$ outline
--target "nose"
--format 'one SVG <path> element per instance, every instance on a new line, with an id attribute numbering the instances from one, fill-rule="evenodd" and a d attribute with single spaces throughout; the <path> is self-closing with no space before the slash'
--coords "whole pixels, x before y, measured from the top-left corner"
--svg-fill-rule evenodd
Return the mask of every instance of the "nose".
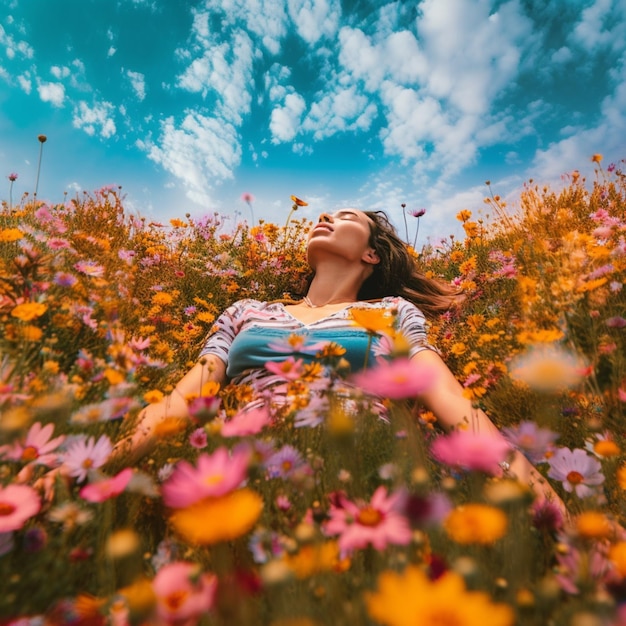
<path id="1" fill-rule="evenodd" d="M 327 213 L 322 213 L 319 217 L 318 222 L 323 222 L 332 223 L 333 219 L 331 215 Z"/>

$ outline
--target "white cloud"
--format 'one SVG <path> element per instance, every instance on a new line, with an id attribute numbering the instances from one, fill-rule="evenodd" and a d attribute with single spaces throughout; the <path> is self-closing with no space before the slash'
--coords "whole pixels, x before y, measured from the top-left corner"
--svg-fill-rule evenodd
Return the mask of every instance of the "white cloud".
<path id="1" fill-rule="evenodd" d="M 563 46 L 560 48 L 551 55 L 551 62 L 555 64 L 560 65 L 565 63 L 569 61 L 573 58 L 573 54 L 570 48 L 566 46 Z"/>
<path id="2" fill-rule="evenodd" d="M 219 114 L 237 124 L 241 123 L 243 114 L 250 110 L 253 74 L 254 46 L 248 34 L 241 30 L 236 30 L 229 42 L 215 43 L 205 41 L 202 55 L 194 59 L 178 80 L 178 86 L 190 92 L 201 93 L 204 99 L 210 95 L 217 98 Z"/>
<path id="3" fill-rule="evenodd" d="M 4 28 L 0 24 L 0 45 L 4 46 L 6 56 L 11 60 L 15 58 L 18 54 L 26 59 L 32 59 L 34 55 L 34 50 L 26 40 L 16 41 L 14 37 L 6 32 Z"/>
<path id="4" fill-rule="evenodd" d="M 53 83 L 50 82 L 46 83 L 40 83 L 37 87 L 40 99 L 45 102 L 49 102 L 56 107 L 62 107 L 65 96 L 65 89 L 62 83 Z"/>
<path id="5" fill-rule="evenodd" d="M 115 107 L 111 103 L 104 101 L 105 102 L 95 103 L 92 108 L 84 101 L 80 101 L 74 110 L 73 121 L 74 127 L 84 130 L 88 135 L 93 136 L 97 134 L 106 139 L 112 136 L 116 133 L 116 126 L 113 117 Z"/>
<path id="6" fill-rule="evenodd" d="M 111 57 L 115 55 L 117 51 L 117 50 L 114 46 L 110 46 L 107 52 L 107 57 Z"/>
<path id="7" fill-rule="evenodd" d="M 377 106 L 365 96 L 357 93 L 356 88 L 352 86 L 326 95 L 312 105 L 302 125 L 303 131 L 312 131 L 315 140 L 320 140 L 326 137 L 330 137 L 338 132 L 355 131 L 365 131 L 369 129 L 377 113 Z"/>
<path id="8" fill-rule="evenodd" d="M 145 98 L 146 94 L 145 75 L 141 73 L 128 70 L 126 70 L 126 75 L 129 80 L 134 91 L 138 99 L 142 102 Z"/>
<path id="9" fill-rule="evenodd" d="M 17 77 L 18 84 L 21 88 L 26 94 L 30 94 L 32 89 L 32 83 L 30 73 L 27 71 Z"/>
<path id="10" fill-rule="evenodd" d="M 608 45 L 613 41 L 614 35 L 611 30 L 611 25 L 616 25 L 624 33 L 619 20 L 615 20 L 615 13 L 623 3 L 619 0 L 614 3 L 613 0 L 595 0 L 595 2 L 583 10 L 579 21 L 572 30 L 571 38 L 589 52 L 594 52 L 596 48 Z"/>
<path id="11" fill-rule="evenodd" d="M 290 16 L 295 23 L 298 34 L 310 45 L 315 45 L 321 38 L 333 38 L 338 30 L 341 14 L 341 3 L 337 0 L 288 0 L 288 8 Z"/>
<path id="12" fill-rule="evenodd" d="M 70 74 L 70 70 L 67 66 L 62 66 L 62 67 L 54 65 L 50 69 L 51 74 L 58 80 L 68 77 Z"/>
<path id="13" fill-rule="evenodd" d="M 294 93 L 290 93 L 285 98 L 284 105 L 275 107 L 272 111 L 270 121 L 270 129 L 272 137 L 272 143 L 277 144 L 290 141 L 295 137 L 299 130 L 301 119 L 306 107 L 305 100 L 300 94 Z"/>
<path id="14" fill-rule="evenodd" d="M 172 116 L 161 123 L 161 136 L 158 145 L 138 144 L 148 151 L 149 158 L 159 164 L 167 171 L 181 181 L 186 190 L 187 197 L 200 205 L 214 204 L 212 193 L 215 185 L 233 177 L 233 170 L 241 161 L 241 149 L 237 132 L 234 126 L 226 120 L 202 115 L 194 111 L 187 111 L 184 119 L 178 128 Z"/>

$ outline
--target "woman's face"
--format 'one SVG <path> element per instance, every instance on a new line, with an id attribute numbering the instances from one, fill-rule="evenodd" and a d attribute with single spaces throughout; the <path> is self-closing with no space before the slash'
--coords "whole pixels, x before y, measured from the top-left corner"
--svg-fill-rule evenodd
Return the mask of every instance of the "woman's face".
<path id="1" fill-rule="evenodd" d="M 345 208 L 332 213 L 322 213 L 317 222 L 309 232 L 308 241 L 308 254 L 309 262 L 313 267 L 316 260 L 322 256 L 331 254 L 340 256 L 344 259 L 373 264 L 379 262 L 375 250 L 370 246 L 371 228 L 374 222 L 362 211 L 351 208 Z"/>

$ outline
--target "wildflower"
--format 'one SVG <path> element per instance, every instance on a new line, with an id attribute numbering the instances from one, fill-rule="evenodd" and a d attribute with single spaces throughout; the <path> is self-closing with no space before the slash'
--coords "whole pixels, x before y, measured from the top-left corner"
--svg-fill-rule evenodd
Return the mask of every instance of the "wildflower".
<path id="1" fill-rule="evenodd" d="M 613 530 L 612 524 L 604 514 L 598 511 L 585 511 L 578 516 L 575 521 L 576 530 L 579 536 L 588 539 L 606 539 L 612 534 Z"/>
<path id="2" fill-rule="evenodd" d="M 367 370 L 354 375 L 351 379 L 353 383 L 367 392 L 374 395 L 394 399 L 404 399 L 418 396 L 428 389 L 433 379 L 433 373 L 427 366 L 419 365 L 414 361 L 407 358 L 399 358 L 390 362 L 382 361 Z"/>
<path id="3" fill-rule="evenodd" d="M 249 460 L 249 454 L 247 450 L 233 451 L 232 456 L 225 447 L 220 447 L 211 455 L 204 453 L 198 457 L 196 468 L 186 461 L 180 461 L 176 466 L 171 476 L 163 485 L 162 490 L 164 503 L 169 507 L 176 508 L 188 507 L 203 498 L 221 496 L 230 492 L 237 488 L 246 479 Z"/>
<path id="4" fill-rule="evenodd" d="M 506 460 L 511 451 L 509 443 L 502 437 L 489 433 L 474 432 L 467 430 L 457 430 L 447 435 L 438 437 L 431 445 L 431 451 L 438 460 L 450 466 L 457 467 L 467 470 L 480 471 L 495 475 L 500 474 L 500 463 Z"/>
<path id="5" fill-rule="evenodd" d="M 24 233 L 17 228 L 7 228 L 0 230 L 0 243 L 9 243 L 17 241 L 24 237 Z"/>
<path id="6" fill-rule="evenodd" d="M 265 368 L 269 371 L 287 380 L 296 380 L 302 376 L 303 370 L 302 371 L 303 359 L 294 359 L 294 357 L 288 357 L 285 361 L 281 362 L 267 361 L 265 364 Z"/>
<path id="7" fill-rule="evenodd" d="M 206 497 L 185 508 L 177 508 L 170 517 L 170 522 L 177 532 L 187 541 L 195 545 L 211 545 L 219 542 L 233 540 L 249 532 L 256 522 L 263 508 L 263 499 L 255 492 L 247 488 L 243 488 L 217 497 Z"/>
<path id="8" fill-rule="evenodd" d="M 532 517 L 532 525 L 539 530 L 543 530 L 549 532 L 556 532 L 562 529 L 564 520 L 561 510 L 556 504 L 548 500 L 537 500 L 533 502 L 531 509 Z"/>
<path id="9" fill-rule="evenodd" d="M 308 203 L 293 195 L 290 196 L 290 197 L 295 207 L 301 207 L 308 206 Z"/>
<path id="10" fill-rule="evenodd" d="M 229 421 L 223 425 L 220 431 L 223 437 L 246 436 L 258 434 L 271 420 L 267 406 L 263 405 L 262 407 L 245 410 L 239 412 Z"/>
<path id="11" fill-rule="evenodd" d="M 269 343 L 268 346 L 272 351 L 282 353 L 291 353 L 314 354 L 325 347 L 328 342 L 318 342 L 311 344 L 306 343 L 307 338 L 306 335 L 295 333 L 291 333 L 286 339 L 282 339 Z"/>
<path id="12" fill-rule="evenodd" d="M 88 276 L 93 277 L 101 277 L 105 274 L 105 269 L 103 265 L 98 264 L 94 261 L 88 260 L 81 260 L 74 264 L 74 268 L 78 271 Z"/>
<path id="13" fill-rule="evenodd" d="M 606 326 L 610 328 L 618 328 L 620 329 L 626 327 L 626 319 L 620 316 L 615 316 L 607 319 L 605 321 Z"/>
<path id="14" fill-rule="evenodd" d="M 551 430 L 539 427 L 534 421 L 524 421 L 515 426 L 502 428 L 502 433 L 512 446 L 518 449 L 533 463 L 537 463 L 545 461 L 546 454 L 551 448 L 553 443 L 558 439 L 559 435 Z"/>
<path id="15" fill-rule="evenodd" d="M 349 500 L 342 494 L 336 494 L 329 512 L 329 519 L 323 528 L 326 533 L 332 535 L 340 535 L 338 543 L 342 557 L 352 552 L 356 549 L 363 549 L 370 545 L 375 549 L 380 551 L 385 549 L 387 545 L 408 545 L 411 540 L 411 532 L 407 518 L 399 512 L 403 506 L 403 493 L 397 492 L 388 496 L 385 486 L 379 486 L 372 496 L 370 502 L 353 502 Z"/>
<path id="16" fill-rule="evenodd" d="M 414 527 L 423 528 L 433 526 L 440 525 L 450 512 L 453 507 L 449 498 L 446 494 L 439 492 L 432 492 L 425 495 L 412 494 L 408 496 L 405 505 L 405 514 L 408 518 Z"/>
<path id="17" fill-rule="evenodd" d="M 593 493 L 592 487 L 603 483 L 605 478 L 601 470 L 601 463 L 581 449 L 571 449 L 563 447 L 558 449 L 549 460 L 550 468 L 548 473 L 549 477 L 562 482 L 563 487 L 568 493 L 574 491 L 578 497 L 583 498 Z"/>
<path id="18" fill-rule="evenodd" d="M 37 302 L 28 302 L 26 303 L 19 304 L 12 309 L 11 316 L 25 322 L 30 322 L 42 316 L 47 311 L 47 307 L 45 304 Z"/>
<path id="19" fill-rule="evenodd" d="M 152 295 L 152 303 L 159 306 L 166 306 L 172 304 L 174 299 L 172 295 L 166 292 L 158 292 Z"/>
<path id="20" fill-rule="evenodd" d="M 452 540 L 462 545 L 473 544 L 490 544 L 503 537 L 507 530 L 508 520 L 506 515 L 501 509 L 487 505 L 475 503 L 468 504 L 459 506 L 452 510 L 445 520 L 444 525 L 445 530 Z"/>
<path id="21" fill-rule="evenodd" d="M 626 463 L 624 463 L 616 470 L 616 476 L 618 485 L 622 490 L 626 490 Z"/>
<path id="22" fill-rule="evenodd" d="M 47 517 L 50 521 L 62 524 L 65 531 L 71 531 L 76 527 L 87 523 L 92 520 L 93 516 L 92 512 L 81 507 L 78 503 L 71 501 L 67 501 L 50 510 Z"/>
<path id="23" fill-rule="evenodd" d="M 408 214 L 416 218 L 419 218 L 426 214 L 426 210 L 425 208 L 421 208 L 419 209 L 415 209 L 408 211 Z"/>
<path id="24" fill-rule="evenodd" d="M 105 547 L 105 554 L 111 559 L 120 559 L 137 552 L 141 544 L 140 539 L 136 532 L 128 528 L 123 528 L 112 533 L 107 539 Z"/>
<path id="25" fill-rule="evenodd" d="M 161 401 L 164 397 L 164 393 L 157 389 L 153 389 L 144 393 L 143 398 L 148 404 L 155 404 Z"/>
<path id="26" fill-rule="evenodd" d="M 125 490 L 133 475 L 133 470 L 127 467 L 115 476 L 94 482 L 87 485 L 82 488 L 79 493 L 80 497 L 91 502 L 101 503 L 111 498 L 116 497 Z"/>
<path id="27" fill-rule="evenodd" d="M 299 451 L 291 445 L 286 445 L 270 456 L 264 464 L 269 473 L 270 477 L 275 478 L 286 478 L 294 475 L 300 472 L 308 470 L 308 466 Z"/>
<path id="28" fill-rule="evenodd" d="M 188 408 L 189 416 L 197 423 L 203 424 L 214 418 L 217 414 L 221 403 L 221 399 L 215 395 L 200 395 L 202 396 L 191 399 L 188 404 Z"/>
<path id="29" fill-rule="evenodd" d="M 214 576 L 202 572 L 199 565 L 190 562 L 176 561 L 165 565 L 157 573 L 152 584 L 153 590 L 156 597 L 157 612 L 160 619 L 164 624 L 196 623 L 202 614 L 210 610 L 214 603 L 217 580 Z"/>
<path id="30" fill-rule="evenodd" d="M 600 585 L 614 579 L 611 563 L 607 558 L 605 550 L 600 548 L 598 544 L 593 544 L 587 549 L 581 551 L 570 545 L 565 553 L 557 551 L 556 556 L 558 562 L 556 579 L 563 590 L 571 594 L 579 594 L 581 590 L 579 586 L 582 581 L 593 580 L 595 585 Z"/>
<path id="31" fill-rule="evenodd" d="M 18 174 L 13 172 L 12 172 L 7 177 L 10 182 L 15 182 L 18 178 Z"/>
<path id="32" fill-rule="evenodd" d="M 620 576 L 626 579 L 626 541 L 620 541 L 611 546 L 608 553 L 608 557 Z"/>
<path id="33" fill-rule="evenodd" d="M 197 449 L 201 449 L 206 447 L 208 442 L 207 439 L 207 434 L 204 428 L 197 428 L 190 434 L 189 438 L 189 442 L 191 446 Z"/>
<path id="34" fill-rule="evenodd" d="M 604 155 L 600 154 L 597 153 L 592 156 L 591 161 L 596 163 L 600 163 L 602 160 Z"/>
<path id="35" fill-rule="evenodd" d="M 57 272 L 54 277 L 54 283 L 62 287 L 73 287 L 77 283 L 78 279 L 73 274 L 66 272 Z"/>
<path id="36" fill-rule="evenodd" d="M 352 308 L 349 312 L 350 317 L 356 325 L 360 326 L 372 334 L 382 332 L 380 333 L 392 334 L 395 317 L 392 313 L 384 309 L 370 309 L 358 308 Z"/>
<path id="37" fill-rule="evenodd" d="M 55 465 L 58 454 L 51 454 L 66 440 L 64 435 L 51 439 L 54 430 L 54 426 L 51 422 L 42 427 L 41 422 L 36 422 L 30 428 L 23 443 L 15 445 L 5 456 L 12 460 L 49 466 Z"/>
<path id="38" fill-rule="evenodd" d="M 334 541 L 327 541 L 322 543 L 310 543 L 301 546 L 297 553 L 289 554 L 289 553 L 284 556 L 285 563 L 298 579 L 305 579 L 320 573 L 327 571 L 332 571 L 336 569 L 340 560 L 338 544 Z"/>
<path id="39" fill-rule="evenodd" d="M 40 499 L 36 491 L 30 486 L 18 484 L 10 484 L 5 487 L 0 486 L 0 533 L 4 533 L 20 529 L 28 519 L 34 516 L 39 512 L 41 505 Z"/>
<path id="40" fill-rule="evenodd" d="M 492 626 L 512 626 L 516 619 L 512 608 L 505 604 L 493 603 L 487 593 L 479 591 L 467 591 L 462 577 L 454 572 L 446 572 L 435 581 L 431 581 L 425 572 L 416 566 L 410 565 L 403 572 L 385 571 L 378 576 L 378 587 L 376 591 L 365 593 L 365 601 L 368 612 L 373 619 L 386 626 L 407 626 L 411 624 L 420 624 L 424 626 L 433 626 L 437 624 L 453 624 L 457 626 L 475 626 L 481 624 Z"/>
<path id="41" fill-rule="evenodd" d="M 518 357 L 511 363 L 510 372 L 513 379 L 524 382 L 534 390 L 547 392 L 573 386 L 582 378 L 583 366 L 580 360 L 573 354 L 559 347 L 550 345 L 536 345 L 525 354 Z"/>
<path id="42" fill-rule="evenodd" d="M 76 477 L 78 482 L 83 482 L 87 477 L 90 471 L 98 468 L 104 465 L 112 451 L 112 445 L 108 436 L 103 435 L 97 440 L 93 437 L 80 436 L 69 445 L 66 451 L 62 456 L 63 466 L 68 472 L 69 475 Z"/>
<path id="43" fill-rule="evenodd" d="M 463 209 L 465 210 L 461 210 L 456 216 L 456 219 L 462 222 L 467 222 L 465 221 L 469 220 L 472 215 L 472 212 L 466 209 Z"/>

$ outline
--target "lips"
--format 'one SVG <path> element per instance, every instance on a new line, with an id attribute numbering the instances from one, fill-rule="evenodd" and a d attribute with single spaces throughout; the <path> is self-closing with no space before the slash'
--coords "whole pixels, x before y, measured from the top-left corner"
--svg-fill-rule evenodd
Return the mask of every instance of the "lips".
<path id="1" fill-rule="evenodd" d="M 330 223 L 326 222 L 319 222 L 314 228 L 315 232 L 317 230 L 324 229 L 330 231 L 328 232 L 333 232 L 333 228 Z"/>

